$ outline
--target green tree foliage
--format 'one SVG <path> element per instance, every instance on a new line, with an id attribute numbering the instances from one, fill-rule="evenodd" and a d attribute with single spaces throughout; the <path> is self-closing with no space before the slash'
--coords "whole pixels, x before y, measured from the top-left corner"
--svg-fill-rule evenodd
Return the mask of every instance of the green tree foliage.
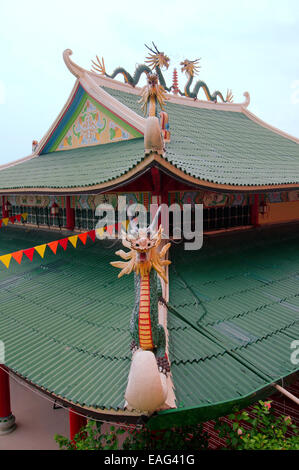
<path id="1" fill-rule="evenodd" d="M 103 423 L 99 422 L 89 421 L 86 427 L 71 441 L 62 435 L 55 435 L 55 439 L 61 449 L 68 450 L 115 450 L 119 449 L 128 450 L 204 450 L 208 448 L 209 437 L 201 425 L 179 427 L 157 431 L 153 431 L 144 426 L 127 432 L 127 436 L 124 440 L 119 438 L 127 431 L 111 426 L 109 431 L 103 432 L 102 427 Z M 290 416 L 275 416 L 271 407 L 271 401 L 265 402 L 260 401 L 253 409 L 250 416 L 247 411 L 236 411 L 228 416 L 229 423 L 220 418 L 216 421 L 215 428 L 219 433 L 219 437 L 225 440 L 225 448 L 236 450 L 299 450 L 299 430 L 292 422 Z M 287 431 L 291 431 L 291 435 L 287 435 Z"/>
<path id="2" fill-rule="evenodd" d="M 225 447 L 229 449 L 240 450 L 299 450 L 299 434 L 298 429 L 292 422 L 290 416 L 275 416 L 271 407 L 271 401 L 265 402 L 260 401 L 253 408 L 251 417 L 246 411 L 237 411 L 227 417 L 232 422 L 228 423 L 218 419 L 216 424 L 215 429 L 219 431 L 219 436 L 225 440 Z M 286 435 L 287 431 L 293 431 L 291 436 Z"/>

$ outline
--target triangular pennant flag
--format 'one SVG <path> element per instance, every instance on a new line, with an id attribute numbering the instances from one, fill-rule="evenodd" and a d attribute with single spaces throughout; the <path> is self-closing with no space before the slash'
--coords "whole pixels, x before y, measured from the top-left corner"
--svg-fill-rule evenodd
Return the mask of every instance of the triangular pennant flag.
<path id="1" fill-rule="evenodd" d="M 47 244 L 54 254 L 56 255 L 58 245 L 58 241 L 54 241 L 52 242 L 51 242 Z"/>
<path id="2" fill-rule="evenodd" d="M 59 244 L 63 247 L 64 250 L 66 250 L 68 242 L 68 238 L 64 238 L 64 239 L 59 240 Z"/>
<path id="3" fill-rule="evenodd" d="M 16 221 L 15 216 L 11 216 L 10 218 L 9 216 L 9 220 L 13 225 L 15 221 L 15 219 Z"/>
<path id="4" fill-rule="evenodd" d="M 5 226 L 7 226 L 9 219 L 10 218 L 3 218 L 2 220 Z"/>
<path id="5" fill-rule="evenodd" d="M 19 250 L 19 251 L 12 253 L 12 256 L 18 264 L 20 264 L 23 256 L 23 250 Z"/>
<path id="6" fill-rule="evenodd" d="M 9 268 L 10 261 L 12 256 L 11 254 L 7 254 L 9 255 L 4 255 L 0 257 L 0 261 L 7 267 L 5 268 Z"/>
<path id="7" fill-rule="evenodd" d="M 21 222 L 22 215 L 20 214 L 19 214 L 15 216 L 16 220 L 19 222 Z"/>
<path id="8" fill-rule="evenodd" d="M 92 241 L 94 242 L 95 240 L 95 230 L 91 230 L 93 231 L 89 231 L 88 234 Z"/>
<path id="9" fill-rule="evenodd" d="M 77 244 L 78 239 L 78 235 L 76 235 L 74 236 L 68 237 L 68 238 L 70 242 L 73 246 L 75 249 Z"/>
<path id="10" fill-rule="evenodd" d="M 45 244 L 37 246 L 34 247 L 37 252 L 38 252 L 42 259 L 43 257 L 44 259 L 45 250 L 47 245 Z"/>
<path id="11" fill-rule="evenodd" d="M 26 221 L 28 216 L 28 213 L 23 213 L 22 216 L 23 220 Z"/>
<path id="12" fill-rule="evenodd" d="M 34 248 L 31 248 L 27 249 L 23 251 L 24 253 L 30 261 L 32 261 L 35 249 Z"/>
<path id="13" fill-rule="evenodd" d="M 87 232 L 85 232 L 83 233 L 78 235 L 79 238 L 84 245 L 86 244 L 87 236 Z"/>

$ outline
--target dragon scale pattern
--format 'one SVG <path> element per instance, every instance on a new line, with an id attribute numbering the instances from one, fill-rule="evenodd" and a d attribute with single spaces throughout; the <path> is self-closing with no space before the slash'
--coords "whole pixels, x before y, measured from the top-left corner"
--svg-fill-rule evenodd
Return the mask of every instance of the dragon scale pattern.
<path id="1" fill-rule="evenodd" d="M 139 343 L 141 348 L 145 350 L 153 350 L 154 348 L 152 333 L 151 321 L 150 312 L 150 282 L 148 274 L 141 279 L 140 288 L 140 299 L 139 308 L 138 323 Z"/>

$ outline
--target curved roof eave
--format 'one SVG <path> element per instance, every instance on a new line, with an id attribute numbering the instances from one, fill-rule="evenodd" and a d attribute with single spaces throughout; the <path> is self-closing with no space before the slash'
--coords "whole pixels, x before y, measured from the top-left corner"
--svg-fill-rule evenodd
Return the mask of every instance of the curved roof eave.
<path id="1" fill-rule="evenodd" d="M 246 185 L 222 184 L 201 179 L 186 173 L 168 161 L 162 156 L 152 152 L 151 154 L 138 163 L 131 169 L 114 179 L 94 185 L 77 186 L 57 187 L 53 186 L 45 187 L 25 187 L 9 188 L 1 190 L 1 194 L 33 193 L 62 194 L 91 193 L 100 193 L 106 191 L 111 191 L 120 188 L 126 184 L 130 183 L 139 177 L 154 165 L 159 166 L 162 171 L 166 172 L 170 176 L 195 188 L 202 189 L 207 189 L 215 191 L 228 192 L 245 192 L 256 193 L 264 191 L 291 190 L 299 189 L 299 182 L 280 184 L 254 185 Z"/>
<path id="2" fill-rule="evenodd" d="M 150 417 L 147 423 L 148 428 L 154 430 L 164 429 L 166 422 L 168 427 L 182 425 L 187 422 L 190 424 L 196 424 L 228 415 L 236 406 L 240 409 L 243 409 L 255 403 L 259 400 L 264 400 L 273 394 L 278 393 L 272 383 L 268 383 L 244 396 L 221 402 L 205 404 L 198 406 L 169 409 L 161 411 Z M 284 380 L 286 382 L 291 382 L 298 377 L 298 371 L 285 376 L 281 377 L 276 381 Z"/>

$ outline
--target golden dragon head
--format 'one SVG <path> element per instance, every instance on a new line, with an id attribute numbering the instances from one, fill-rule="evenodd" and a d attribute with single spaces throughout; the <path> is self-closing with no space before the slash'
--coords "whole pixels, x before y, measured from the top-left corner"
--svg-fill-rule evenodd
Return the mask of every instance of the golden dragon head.
<path id="1" fill-rule="evenodd" d="M 159 84 L 158 77 L 155 73 L 147 73 L 147 84 L 142 88 L 140 93 L 141 97 L 139 101 L 142 105 L 142 109 L 146 115 L 148 104 L 150 104 L 149 115 L 155 115 L 156 111 L 156 105 L 153 103 L 156 98 L 160 106 L 161 110 L 164 110 L 165 101 L 168 99 L 165 90 L 163 86 Z"/>
<path id="2" fill-rule="evenodd" d="M 131 229 L 128 234 L 124 233 L 123 234 L 122 244 L 131 251 L 125 252 L 122 250 L 117 251 L 116 254 L 126 261 L 117 261 L 109 263 L 113 266 L 122 269 L 118 276 L 120 278 L 125 274 L 129 274 L 133 271 L 139 274 L 143 277 L 149 274 L 153 267 L 166 283 L 167 279 L 165 271 L 165 267 L 172 263 L 164 258 L 171 244 L 167 243 L 159 252 L 158 248 L 161 242 L 163 230 L 161 224 L 158 230 L 153 229 L 157 223 L 160 211 L 157 212 L 153 221 L 149 227 L 139 228 L 131 217 Z"/>
<path id="3" fill-rule="evenodd" d="M 185 72 L 187 76 L 191 76 L 192 77 L 198 73 L 200 68 L 200 67 L 198 64 L 200 60 L 201 59 L 197 59 L 193 61 L 191 61 L 187 59 L 186 59 L 180 63 L 181 67 L 182 65 L 181 72 Z"/>
<path id="4" fill-rule="evenodd" d="M 150 52 L 151 52 L 145 61 L 149 66 L 150 68 L 154 69 L 157 67 L 161 68 L 160 69 L 164 68 L 168 69 L 170 61 L 169 57 L 165 54 L 164 53 L 159 51 L 154 43 L 152 43 L 154 49 L 150 48 L 149 46 L 145 45 Z"/>

